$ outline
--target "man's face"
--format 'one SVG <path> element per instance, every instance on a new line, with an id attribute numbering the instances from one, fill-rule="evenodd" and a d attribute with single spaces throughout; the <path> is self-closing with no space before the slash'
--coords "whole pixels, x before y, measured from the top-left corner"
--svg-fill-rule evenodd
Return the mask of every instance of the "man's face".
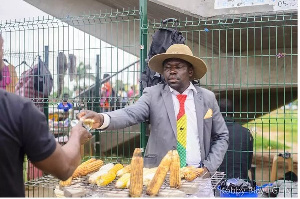
<path id="1" fill-rule="evenodd" d="M 190 79 L 193 75 L 193 69 L 186 61 L 179 59 L 171 58 L 173 59 L 168 59 L 164 64 L 164 70 L 163 75 L 166 81 L 170 87 L 181 93 L 188 87 L 190 83 Z"/>

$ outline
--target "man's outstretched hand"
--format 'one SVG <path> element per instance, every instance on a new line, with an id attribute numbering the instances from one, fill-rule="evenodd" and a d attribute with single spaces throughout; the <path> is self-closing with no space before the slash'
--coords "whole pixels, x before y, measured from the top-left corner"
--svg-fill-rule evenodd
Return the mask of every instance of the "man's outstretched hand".
<path id="1" fill-rule="evenodd" d="M 102 126 L 104 119 L 103 115 L 97 113 L 93 111 L 88 110 L 84 110 L 82 111 L 78 114 L 77 115 L 77 119 L 81 121 L 85 121 L 83 120 L 88 119 L 94 120 L 92 127 L 94 129 L 96 129 Z"/>

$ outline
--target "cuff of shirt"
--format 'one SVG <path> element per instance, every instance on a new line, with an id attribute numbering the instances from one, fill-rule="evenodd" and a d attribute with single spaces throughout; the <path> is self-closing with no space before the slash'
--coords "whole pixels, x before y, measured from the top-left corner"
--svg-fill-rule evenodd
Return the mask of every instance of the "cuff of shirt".
<path id="1" fill-rule="evenodd" d="M 109 126 L 110 122 L 110 118 L 107 114 L 103 113 L 99 113 L 99 114 L 103 115 L 104 119 L 102 126 L 101 125 L 98 129 L 102 130 L 103 129 L 107 128 Z"/>

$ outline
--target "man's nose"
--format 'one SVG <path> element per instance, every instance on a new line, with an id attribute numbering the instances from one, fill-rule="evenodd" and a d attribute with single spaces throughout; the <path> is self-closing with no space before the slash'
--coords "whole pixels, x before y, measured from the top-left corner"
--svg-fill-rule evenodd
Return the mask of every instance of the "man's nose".
<path id="1" fill-rule="evenodd" d="M 173 74 L 177 72 L 175 67 L 171 67 L 170 72 L 171 73 Z"/>

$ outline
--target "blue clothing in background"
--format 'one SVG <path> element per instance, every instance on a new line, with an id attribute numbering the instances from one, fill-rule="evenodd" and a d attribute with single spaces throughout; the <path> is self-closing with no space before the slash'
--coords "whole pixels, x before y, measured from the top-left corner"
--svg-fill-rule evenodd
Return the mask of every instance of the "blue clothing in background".
<path id="1" fill-rule="evenodd" d="M 73 107 L 71 103 L 68 102 L 66 105 L 63 105 L 62 101 L 60 104 L 59 102 L 58 109 L 62 109 L 65 111 L 63 112 L 68 112 L 70 108 L 71 110 L 72 108 Z"/>

